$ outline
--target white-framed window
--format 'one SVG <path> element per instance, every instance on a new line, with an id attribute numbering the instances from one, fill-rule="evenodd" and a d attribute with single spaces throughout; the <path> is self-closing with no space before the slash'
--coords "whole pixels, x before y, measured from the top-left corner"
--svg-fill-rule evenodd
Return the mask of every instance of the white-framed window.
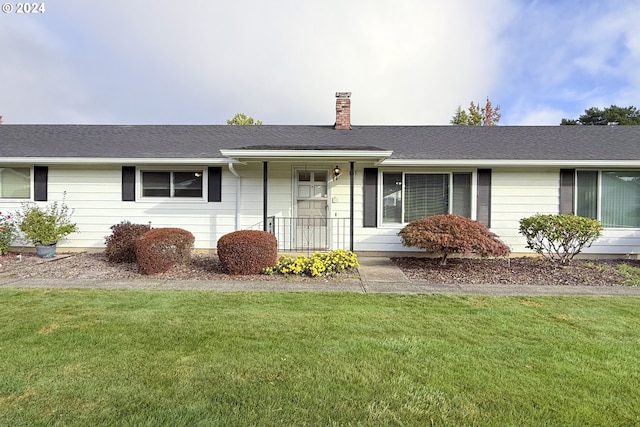
<path id="1" fill-rule="evenodd" d="M 0 199 L 29 199 L 31 196 L 31 167 L 4 167 L 0 166 Z"/>
<path id="2" fill-rule="evenodd" d="M 466 172 L 422 173 L 404 172 L 382 172 L 382 224 L 393 224 L 409 223 L 422 217 L 439 214 L 456 214 L 470 218 L 472 214 L 472 172 Z"/>
<path id="3" fill-rule="evenodd" d="M 605 228 L 640 228 L 640 170 L 577 170 L 576 175 L 576 215 L 598 219 Z"/>
<path id="4" fill-rule="evenodd" d="M 204 187 L 204 169 L 178 170 L 155 170 L 140 170 L 141 194 L 142 198 L 158 198 L 203 199 L 205 194 Z"/>

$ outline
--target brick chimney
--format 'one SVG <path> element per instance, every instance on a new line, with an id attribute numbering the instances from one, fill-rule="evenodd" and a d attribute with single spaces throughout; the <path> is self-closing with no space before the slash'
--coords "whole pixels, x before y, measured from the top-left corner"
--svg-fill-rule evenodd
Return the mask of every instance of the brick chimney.
<path id="1" fill-rule="evenodd" d="M 336 92 L 336 118 L 334 126 L 335 130 L 347 130 L 351 129 L 350 112 L 350 100 L 351 92 Z"/>

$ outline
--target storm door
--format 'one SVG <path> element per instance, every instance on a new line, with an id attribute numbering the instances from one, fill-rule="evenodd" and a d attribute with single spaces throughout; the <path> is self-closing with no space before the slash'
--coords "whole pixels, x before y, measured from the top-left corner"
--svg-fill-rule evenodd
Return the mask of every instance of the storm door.
<path id="1" fill-rule="evenodd" d="M 296 217 L 294 217 L 296 238 L 295 239 L 297 250 L 327 250 L 329 246 L 328 238 L 327 215 L 327 177 L 328 175 L 326 171 L 309 171 L 305 170 L 296 172 Z"/>

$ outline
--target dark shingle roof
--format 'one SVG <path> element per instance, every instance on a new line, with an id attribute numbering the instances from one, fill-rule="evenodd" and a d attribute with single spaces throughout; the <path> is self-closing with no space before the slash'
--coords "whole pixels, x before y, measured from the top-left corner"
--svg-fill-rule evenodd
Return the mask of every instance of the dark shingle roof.
<path id="1" fill-rule="evenodd" d="M 484 127 L 444 126 L 354 126 L 352 130 L 334 130 L 332 126 L 297 126 L 157 125 L 0 125 L 0 158 L 58 157 L 123 158 L 222 158 L 221 149 L 305 149 L 335 150 L 339 147 L 354 150 L 393 150 L 392 159 L 429 159 L 452 160 L 492 159 L 503 160 L 640 160 L 640 126 L 506 126 Z"/>

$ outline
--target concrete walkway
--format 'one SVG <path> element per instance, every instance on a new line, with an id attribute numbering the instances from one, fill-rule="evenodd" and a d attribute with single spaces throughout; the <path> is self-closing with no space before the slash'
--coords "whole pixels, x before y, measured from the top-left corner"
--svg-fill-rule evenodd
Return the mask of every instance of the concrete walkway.
<path id="1" fill-rule="evenodd" d="M 391 293 L 412 294 L 458 294 L 512 296 L 572 295 L 597 296 L 633 296 L 640 297 L 640 287 L 624 286 L 599 287 L 593 286 L 561 286 L 505 285 L 429 284 L 418 280 L 410 281 L 390 259 L 382 257 L 360 257 L 359 278 L 349 278 L 337 281 L 329 279 L 300 280 L 293 278 L 278 280 L 223 280 L 219 281 L 197 280 L 168 280 L 148 278 L 140 279 L 106 281 L 102 279 L 53 279 L 0 277 L 0 288 L 86 288 L 145 290 L 194 290 L 232 292 L 241 291 L 315 292 Z"/>

